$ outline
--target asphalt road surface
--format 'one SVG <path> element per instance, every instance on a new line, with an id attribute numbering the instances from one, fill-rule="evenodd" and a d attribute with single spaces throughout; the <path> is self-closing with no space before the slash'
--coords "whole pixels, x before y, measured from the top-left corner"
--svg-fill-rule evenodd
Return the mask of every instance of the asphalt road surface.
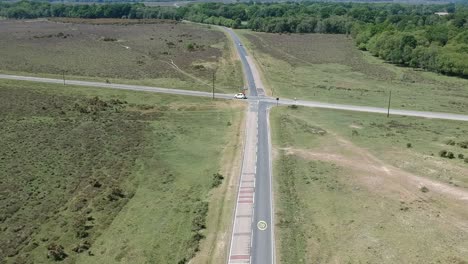
<path id="1" fill-rule="evenodd" d="M 237 52 L 242 63 L 245 79 L 246 77 L 247 84 L 249 91 L 249 95 L 252 96 L 258 96 L 253 74 L 252 73 L 252 69 L 250 65 L 247 60 L 247 53 L 241 41 L 238 36 L 234 33 L 232 29 L 227 28 L 223 27 L 224 30 L 228 32 L 232 39 L 236 47 Z"/>
<path id="2" fill-rule="evenodd" d="M 212 97 L 212 93 L 206 92 L 176 89 L 147 86 L 122 84 L 117 84 L 98 82 L 71 80 L 66 80 L 67 85 L 85 86 L 90 87 L 106 88 L 139 91 L 180 95 L 204 97 Z M 339 104 L 314 101 L 295 100 L 282 98 L 278 101 L 280 105 L 290 105 L 294 104 L 309 107 L 332 109 L 363 112 L 378 113 L 386 114 L 388 109 L 384 108 Z M 420 117 L 451 120 L 468 121 L 468 115 L 457 114 L 437 112 L 430 112 L 394 109 L 390 109 L 390 115 L 397 115 Z M 37 77 L 1 74 L 0 75 L 0 79 L 19 80 L 37 82 L 48 83 L 63 84 L 63 79 L 58 79 Z M 255 95 L 250 95 L 248 101 L 259 101 L 267 103 L 271 105 L 276 105 L 276 99 L 269 97 L 259 97 Z M 226 99 L 233 99 L 233 94 L 227 94 L 215 93 L 215 98 Z"/>
<path id="3" fill-rule="evenodd" d="M 229 33 L 235 45 L 244 70 L 244 74 L 248 86 L 249 108 L 246 120 L 246 137 L 242 168 L 234 216 L 230 248 L 227 263 L 274 263 L 274 250 L 272 189 L 271 180 L 270 138 L 268 120 L 268 109 L 270 104 L 264 101 L 264 90 L 256 67 L 253 61 L 248 55 L 238 36 L 231 29 L 223 28 Z"/>

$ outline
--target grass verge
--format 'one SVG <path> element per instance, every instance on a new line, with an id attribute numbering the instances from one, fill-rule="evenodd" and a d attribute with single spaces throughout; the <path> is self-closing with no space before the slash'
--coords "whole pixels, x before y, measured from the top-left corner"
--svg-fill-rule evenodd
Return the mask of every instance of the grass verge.
<path id="1" fill-rule="evenodd" d="M 224 162 L 225 146 L 235 138 L 243 108 L 241 102 L 226 102 L 206 99 L 135 92 L 12 81 L 0 81 L 2 146 L 0 164 L 2 192 L 0 207 L 2 217 L 0 225 L 2 245 L 1 260 L 10 263 L 41 263 L 63 259 L 63 263 L 130 263 L 141 262 L 164 263 L 185 263 L 200 250 L 199 242 L 219 230 L 206 226 L 214 221 L 205 219 L 219 204 L 211 208 L 213 181 L 218 182 L 220 178 L 213 179 L 213 174 L 226 171 Z M 226 173 L 224 181 L 229 181 L 232 175 Z M 227 183 L 223 183 L 215 189 L 226 188 Z"/>
<path id="2" fill-rule="evenodd" d="M 282 107 L 273 109 L 271 114 L 272 136 L 276 158 L 275 164 L 276 218 L 279 259 L 281 263 L 432 263 L 462 263 L 467 261 L 466 256 L 468 232 L 466 224 L 468 213 L 466 209 L 468 164 L 461 159 L 450 159 L 437 156 L 439 150 L 449 147 L 452 152 L 466 153 L 466 149 L 456 144 L 447 146 L 447 138 L 457 142 L 465 142 L 468 123 L 401 117 L 387 118 L 382 115 L 304 108 L 294 109 Z"/>

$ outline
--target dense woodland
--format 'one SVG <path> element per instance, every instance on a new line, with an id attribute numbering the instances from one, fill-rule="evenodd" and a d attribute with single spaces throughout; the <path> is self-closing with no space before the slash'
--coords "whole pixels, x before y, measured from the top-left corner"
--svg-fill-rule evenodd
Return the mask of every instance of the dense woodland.
<path id="1" fill-rule="evenodd" d="M 197 22 L 220 25 L 236 28 L 246 28 L 256 31 L 278 33 L 323 33 L 350 34 L 355 40 L 358 48 L 369 51 L 374 55 L 393 63 L 421 68 L 450 75 L 468 77 L 468 6 L 463 4 L 427 5 L 394 4 L 384 3 L 331 3 L 315 2 L 262 4 L 248 3 L 227 4 L 217 3 L 198 3 L 178 8 L 166 7 L 150 7 L 140 4 L 69 5 L 22 1 L 17 3 L 0 3 L 0 16 L 11 18 L 64 17 L 97 18 L 158 18 L 179 20 L 183 19 Z M 436 12 L 447 12 L 448 15 L 437 16 Z"/>

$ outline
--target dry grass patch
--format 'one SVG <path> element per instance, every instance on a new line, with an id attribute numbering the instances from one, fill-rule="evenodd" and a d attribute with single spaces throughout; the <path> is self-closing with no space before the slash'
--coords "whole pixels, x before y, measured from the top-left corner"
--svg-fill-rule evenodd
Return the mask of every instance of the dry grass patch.
<path id="1" fill-rule="evenodd" d="M 275 164 L 276 213 L 279 257 L 283 263 L 465 263 L 468 246 L 468 190 L 466 185 L 468 166 L 461 160 L 452 160 L 430 155 L 441 147 L 445 147 L 446 137 L 462 142 L 466 136 L 467 124 L 463 122 L 397 117 L 389 119 L 382 115 L 327 110 L 275 108 L 272 113 L 273 140 L 277 153 Z M 428 167 L 427 164 L 437 164 L 438 167 Z M 411 148 L 406 147 L 408 142 L 413 143 Z M 427 173 L 428 168 L 435 171 L 431 174 Z M 458 151 L 463 152 L 463 148 L 458 146 Z M 457 147 L 451 146 L 453 152 Z"/>

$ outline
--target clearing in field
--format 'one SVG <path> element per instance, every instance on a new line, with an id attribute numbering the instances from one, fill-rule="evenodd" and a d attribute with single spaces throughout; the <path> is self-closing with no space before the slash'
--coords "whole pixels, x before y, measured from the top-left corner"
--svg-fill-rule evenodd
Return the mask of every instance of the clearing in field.
<path id="1" fill-rule="evenodd" d="M 460 113 L 467 113 L 468 105 L 468 80 L 454 77 L 449 77 L 410 68 L 400 67 L 386 63 L 364 52 L 358 51 L 352 40 L 344 35 L 322 34 L 270 34 L 239 30 L 238 32 L 246 42 L 264 75 L 264 81 L 273 96 L 321 101 L 325 102 L 387 107 L 390 90 L 392 94 L 392 108 Z"/>
<path id="2" fill-rule="evenodd" d="M 281 263 L 464 263 L 468 261 L 468 158 L 468 124 L 461 122 L 400 117 L 387 118 L 383 115 L 303 108 L 295 109 L 283 107 L 273 109 L 271 115 L 273 141 L 276 159 L 275 164 L 275 174 L 277 249 Z"/>
<path id="3" fill-rule="evenodd" d="M 216 77 L 216 92 L 238 92 L 242 85 L 242 72 L 231 43 L 224 33 L 214 27 L 162 20 L 82 19 L 57 19 L 53 21 L 41 20 L 0 20 L 0 72 L 4 73 L 62 78 L 65 72 L 65 78 L 104 81 L 119 83 L 140 84 L 163 87 L 194 90 L 211 91 L 213 71 Z"/>
<path id="4" fill-rule="evenodd" d="M 0 263 L 47 263 L 57 260 L 67 263 L 186 263 L 201 249 L 200 255 L 209 251 L 214 263 L 223 258 L 227 248 L 216 244 L 217 239 L 227 235 L 232 207 L 228 206 L 234 198 L 233 183 L 239 151 L 240 120 L 244 105 L 239 102 L 226 102 L 208 99 L 68 86 L 12 81 L 0 81 L 0 212 Z M 209 263 L 206 257 L 198 257 L 200 263 Z"/>

